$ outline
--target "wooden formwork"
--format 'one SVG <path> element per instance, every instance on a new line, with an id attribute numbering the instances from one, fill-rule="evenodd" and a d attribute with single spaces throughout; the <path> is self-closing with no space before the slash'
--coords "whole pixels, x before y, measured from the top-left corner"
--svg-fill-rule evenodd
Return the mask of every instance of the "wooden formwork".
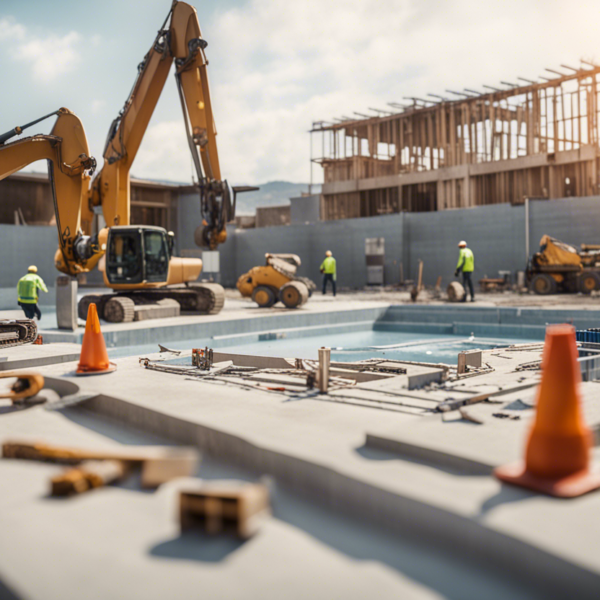
<path id="1" fill-rule="evenodd" d="M 557 76 L 522 85 L 505 83 L 506 89 L 482 93 L 469 90 L 448 93 L 461 97 L 455 100 L 439 96 L 436 101 L 413 98 L 410 105 L 391 104 L 402 112 L 378 111 L 376 116 L 315 123 L 310 135 L 321 135 L 321 156 L 310 160 L 323 166 L 324 174 L 322 216 L 325 220 L 410 211 L 428 211 L 502 203 L 522 203 L 526 197 L 549 198 L 598 194 L 598 170 L 600 153 L 598 149 L 599 67 L 590 64 L 578 69 L 567 67 L 569 74 L 552 71 Z"/>

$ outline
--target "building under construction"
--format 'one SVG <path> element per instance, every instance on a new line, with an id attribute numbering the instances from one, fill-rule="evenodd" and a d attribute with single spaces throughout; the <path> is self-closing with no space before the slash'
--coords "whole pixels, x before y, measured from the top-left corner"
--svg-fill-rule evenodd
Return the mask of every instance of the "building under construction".
<path id="1" fill-rule="evenodd" d="M 547 69 L 554 76 L 538 82 L 517 78 L 525 84 L 502 82 L 506 90 L 484 86 L 490 92 L 482 93 L 476 90 L 446 91 L 458 99 L 430 94 L 430 99 L 408 98 L 411 104 L 388 103 L 396 112 L 371 109 L 377 116 L 356 113 L 354 118 L 344 116 L 332 122 L 313 123 L 311 136 L 320 136 L 319 144 L 311 142 L 311 147 L 319 146 L 320 156 L 311 156 L 311 161 L 322 165 L 324 173 L 321 219 L 326 220 L 372 216 L 405 211 L 432 211 L 500 203 L 523 203 L 525 198 L 554 198 L 598 194 L 599 145 L 598 126 L 599 96 L 598 77 L 600 67 L 582 61 L 582 68 L 562 66 L 562 72 Z"/>

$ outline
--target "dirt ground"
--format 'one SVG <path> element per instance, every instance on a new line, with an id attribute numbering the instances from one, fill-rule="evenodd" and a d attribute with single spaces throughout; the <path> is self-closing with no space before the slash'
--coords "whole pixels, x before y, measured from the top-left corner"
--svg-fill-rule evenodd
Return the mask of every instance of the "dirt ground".
<path id="1" fill-rule="evenodd" d="M 520 293 L 512 291 L 500 292 L 476 293 L 476 302 L 468 305 L 482 306 L 531 307 L 582 310 L 600 310 L 600 293 L 595 292 L 590 295 L 579 294 L 561 294 L 542 296 L 531 293 Z M 343 289 L 338 291 L 338 296 L 345 300 L 368 301 L 380 301 L 395 304 L 412 304 L 409 289 L 405 290 L 394 287 L 371 287 L 358 290 Z M 441 298 L 436 298 L 433 290 L 425 289 L 420 292 L 416 304 L 439 305 L 449 304 L 445 292 L 441 293 Z M 324 297 L 317 291 L 310 300 L 311 302 L 334 301 L 330 293 Z M 239 292 L 235 289 L 226 289 L 226 298 L 241 299 Z"/>

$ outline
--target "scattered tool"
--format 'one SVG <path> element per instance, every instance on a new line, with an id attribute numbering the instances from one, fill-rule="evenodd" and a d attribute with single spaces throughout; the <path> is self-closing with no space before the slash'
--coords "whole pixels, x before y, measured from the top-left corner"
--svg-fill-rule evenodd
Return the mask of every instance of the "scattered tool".
<path id="1" fill-rule="evenodd" d="M 457 400 L 453 399 L 447 400 L 437 405 L 433 411 L 443 413 L 454 411 L 466 406 L 486 401 L 491 397 L 491 393 L 482 394 L 476 395 L 466 399 Z"/>
<path id="2" fill-rule="evenodd" d="M 189 476 L 195 472 L 200 457 L 194 448 L 158 446 L 110 449 L 98 449 L 92 450 L 79 448 L 56 446 L 41 443 L 33 444 L 29 442 L 9 441 L 2 445 L 2 458 L 24 459 L 73 465 L 77 465 L 86 461 L 120 461 L 128 468 L 141 468 L 141 478 L 142 486 L 152 488 L 176 477 Z"/>
<path id="3" fill-rule="evenodd" d="M 69 469 L 51 479 L 51 496 L 68 496 L 87 492 L 92 489 L 102 487 L 108 484 L 119 481 L 125 477 L 129 470 L 123 461 L 111 460 L 104 460 L 100 461 L 87 461 L 74 468 Z"/>
<path id="4" fill-rule="evenodd" d="M 213 352 L 212 348 L 205 347 L 205 349 L 192 349 L 192 354 L 191 358 L 192 362 L 192 365 L 202 370 L 210 370 L 213 364 Z"/>
<path id="5" fill-rule="evenodd" d="M 13 404 L 36 404 L 46 402 L 45 398 L 36 400 L 37 394 L 44 388 L 44 376 L 34 373 L 18 373 L 4 372 L 0 374 L 0 379 L 11 378 L 16 377 L 17 379 L 11 387 L 9 393 L 0 394 L 0 399 L 10 399 Z"/>
<path id="6" fill-rule="evenodd" d="M 180 355 L 182 351 L 170 349 L 160 344 L 158 344 L 159 348 L 159 352 L 162 353 L 164 352 L 171 353 L 178 355 Z"/>
<path id="7" fill-rule="evenodd" d="M 413 287 L 410 293 L 411 301 L 416 302 L 419 294 L 422 288 L 423 264 L 423 260 L 419 260 L 419 264 L 418 277 L 417 286 Z"/>
<path id="8" fill-rule="evenodd" d="M 234 486 L 224 484 L 200 482 L 196 487 L 192 485 L 181 490 L 179 498 L 180 522 L 182 531 L 196 528 L 208 534 L 232 533 L 244 539 L 248 538 L 255 534 L 264 520 L 270 515 L 270 501 L 268 488 L 261 484 L 240 483 Z"/>

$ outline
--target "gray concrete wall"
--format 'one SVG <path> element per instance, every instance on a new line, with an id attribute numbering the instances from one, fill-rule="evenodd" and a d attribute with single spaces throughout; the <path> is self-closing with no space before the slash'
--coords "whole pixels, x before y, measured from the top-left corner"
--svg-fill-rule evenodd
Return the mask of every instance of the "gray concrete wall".
<path id="1" fill-rule="evenodd" d="M 303 196 L 290 199 L 291 224 L 301 224 L 318 222 L 320 219 L 320 202 L 321 196 L 317 194 L 318 195 Z"/>
<path id="2" fill-rule="evenodd" d="M 29 265 L 34 264 L 38 267 L 38 273 L 44 280 L 49 289 L 49 294 L 40 293 L 40 304 L 45 305 L 55 304 L 54 287 L 56 278 L 59 274 L 54 265 L 54 256 L 58 245 L 57 230 L 55 226 L 17 226 L 0 224 L 0 309 L 12 309 L 17 308 L 17 293 L 16 288 L 18 280 L 26 273 Z"/>
<path id="3" fill-rule="evenodd" d="M 405 213 L 368 218 L 321 222 L 251 230 L 237 231 L 221 249 L 221 259 L 233 268 L 232 272 L 222 272 L 222 284 L 234 285 L 238 276 L 257 264 L 263 264 L 265 252 L 290 252 L 298 254 L 303 262 L 299 274 L 319 280 L 319 266 L 327 249 L 331 249 L 338 261 L 338 282 L 341 287 L 361 287 L 366 285 L 365 238 L 372 237 L 385 237 L 385 280 L 387 284 L 397 283 L 400 277 L 400 263 L 404 262 L 404 278 L 416 278 L 419 258 L 424 261 L 424 283 L 432 285 L 441 274 L 444 288 L 452 279 L 458 255 L 457 242 L 464 238 L 473 250 L 476 258 L 475 278 L 497 276 L 499 270 L 519 271 L 526 268 L 525 232 L 525 209 L 523 205 L 515 206 L 502 204 L 432 213 Z M 600 196 L 530 202 L 530 253 L 536 252 L 541 235 L 546 233 L 570 244 L 600 243 Z"/>
<path id="4" fill-rule="evenodd" d="M 331 249 L 338 261 L 338 282 L 340 286 L 356 288 L 366 285 L 365 238 L 372 237 L 385 237 L 385 282 L 391 285 L 400 279 L 400 263 L 404 262 L 404 278 L 415 278 L 419 259 L 424 260 L 424 282 L 431 285 L 442 274 L 444 288 L 452 278 L 457 258 L 457 242 L 465 238 L 476 255 L 475 277 L 495 276 L 499 270 L 519 271 L 525 269 L 525 207 L 502 204 L 476 208 L 444 211 L 437 213 L 407 213 L 368 218 L 321 222 L 256 229 L 238 230 L 233 226 L 228 227 L 228 241 L 220 247 L 221 281 L 224 285 L 234 286 L 238 276 L 258 264 L 263 264 L 265 252 L 290 252 L 298 254 L 303 259 L 299 274 L 320 280 L 319 267 L 327 249 Z M 0 225 L 0 309 L 16 307 L 16 283 L 31 263 L 36 264 L 52 293 L 41 295 L 41 302 L 48 305 L 54 302 L 53 286 L 58 273 L 54 267 L 53 260 L 57 245 L 56 227 Z M 600 243 L 600 196 L 530 202 L 530 253 L 536 252 L 541 236 L 546 233 L 570 244 Z M 177 252 L 199 250 L 194 243 L 193 234 L 200 220 L 198 196 L 182 195 L 179 202 L 177 242 Z"/>
<path id="5" fill-rule="evenodd" d="M 274 206 L 256 207 L 256 217 L 255 226 L 259 228 L 288 225 L 290 224 L 290 205 L 285 205 L 283 206 Z"/>

